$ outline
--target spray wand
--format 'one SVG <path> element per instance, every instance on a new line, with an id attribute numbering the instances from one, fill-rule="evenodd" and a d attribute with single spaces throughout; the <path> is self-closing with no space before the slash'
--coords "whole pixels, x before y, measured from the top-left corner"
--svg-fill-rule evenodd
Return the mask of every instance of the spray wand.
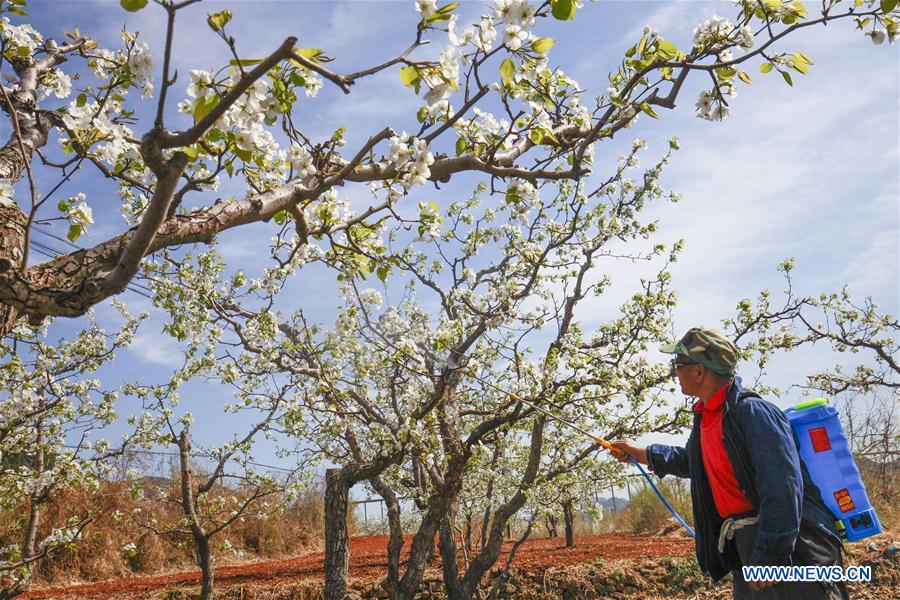
<path id="1" fill-rule="evenodd" d="M 696 533 L 683 519 L 664 497 L 640 463 L 633 457 L 618 448 L 605 439 L 593 434 L 570 421 L 554 414 L 513 393 L 509 393 L 495 385 L 479 378 L 473 373 L 467 369 L 462 369 L 466 374 L 484 384 L 508 395 L 513 401 L 522 403 L 536 411 L 588 437 L 601 446 L 615 454 L 622 453 L 638 468 L 641 474 L 651 487 L 659 499 L 674 517 L 687 531 L 694 538 Z"/>

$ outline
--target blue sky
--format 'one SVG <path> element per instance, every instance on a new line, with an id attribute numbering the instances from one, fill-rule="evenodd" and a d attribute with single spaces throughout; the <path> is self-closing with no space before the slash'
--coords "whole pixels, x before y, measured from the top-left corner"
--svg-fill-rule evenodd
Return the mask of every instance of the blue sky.
<path id="1" fill-rule="evenodd" d="M 675 312 L 676 333 L 698 324 L 719 324 L 742 298 L 754 298 L 761 289 L 783 290 L 783 281 L 775 266 L 786 257 L 796 258 L 795 291 L 802 295 L 838 290 L 846 284 L 857 299 L 870 295 L 886 312 L 897 315 L 900 265 L 900 169 L 898 163 L 900 77 L 897 47 L 875 46 L 848 22 L 810 30 L 789 38 L 782 50 L 803 50 L 816 64 L 790 88 L 774 73 L 765 76 L 752 69 L 753 86 L 741 86 L 730 117 L 720 124 L 696 119 L 692 106 L 701 87 L 697 77 L 686 86 L 676 111 L 662 111 L 661 123 L 645 117 L 612 144 L 598 145 L 598 165 L 626 151 L 633 135 L 649 141 L 643 165 L 665 152 L 668 138 L 676 135 L 683 145 L 662 177 L 664 187 L 681 192 L 683 201 L 651 208 L 651 215 L 659 220 L 661 241 L 688 240 L 684 252 L 672 270 L 680 304 Z M 228 8 L 235 14 L 229 28 L 243 57 L 259 58 L 275 48 L 288 35 L 298 35 L 300 46 L 321 47 L 336 60 L 328 66 L 337 72 L 352 72 L 398 55 L 412 40 L 417 17 L 411 1 L 335 2 L 203 2 L 178 13 L 173 67 L 181 74 L 170 105 L 184 97 L 188 69 L 218 67 L 228 60 L 227 50 L 205 24 L 206 13 Z M 692 28 L 712 15 L 734 16 L 732 2 L 612 2 L 587 4 L 574 23 L 539 22 L 536 33 L 558 40 L 550 59 L 596 96 L 606 89 L 606 76 L 648 23 L 680 47 L 689 47 Z M 327 84 L 316 99 L 299 103 L 299 126 L 317 142 L 345 126 L 350 149 L 387 124 L 397 130 L 413 130 L 419 101 L 400 81 L 395 68 L 356 84 L 348 97 Z M 159 79 L 165 12 L 153 6 L 133 15 L 122 11 L 117 2 L 31 1 L 31 22 L 47 36 L 61 37 L 61 30 L 78 26 L 105 47 L 116 47 L 123 23 L 147 40 L 154 54 Z M 178 345 L 161 333 L 161 316 L 155 313 L 134 342 L 102 376 L 108 385 L 137 377 L 161 382 L 178 363 Z M 85 191 L 97 221 L 84 244 L 97 242 L 124 230 L 117 201 L 107 184 L 88 172 L 77 175 L 63 194 Z M 620 302 L 632 293 L 641 275 L 650 273 L 640 265 L 614 261 L 598 267 L 597 277 L 606 272 L 616 283 L 610 294 L 583 306 L 580 315 L 587 331 L 615 313 Z M 218 443 L 236 424 L 220 413 L 218 391 L 196 384 L 185 389 L 183 407 L 196 413 L 195 434 L 200 442 Z M 243 227 L 220 237 L 220 250 L 230 265 L 252 272 L 264 266 L 260 249 L 275 232 L 271 224 Z M 312 316 L 328 324 L 333 307 L 333 284 L 303 271 L 289 289 Z M 770 381 L 784 387 L 834 363 L 832 354 L 820 348 L 776 360 Z M 428 192 L 429 199 L 441 202 L 472 189 L 475 179 L 458 178 L 440 194 Z M 484 2 L 464 2 L 459 10 L 461 24 L 475 21 L 484 9 Z M 51 338 L 72 333 L 78 322 L 59 320 L 51 327 Z M 215 197 L 240 192 L 240 186 L 225 185 L 217 194 L 197 197 L 192 204 L 205 205 Z M 343 190 L 358 206 L 367 202 L 367 187 L 348 187 Z M 129 292 L 120 296 L 136 311 L 150 306 L 147 300 Z M 100 322 L 112 322 L 113 309 L 106 302 L 95 310 Z M 438 38 L 421 56 L 436 56 L 443 42 Z M 140 102 L 138 116 L 147 116 L 155 101 Z M 781 407 L 797 402 L 797 393 L 780 399 Z M 261 450 L 261 462 L 277 462 L 268 450 Z M 146 130 L 147 120 L 134 128 L 138 136 Z"/>

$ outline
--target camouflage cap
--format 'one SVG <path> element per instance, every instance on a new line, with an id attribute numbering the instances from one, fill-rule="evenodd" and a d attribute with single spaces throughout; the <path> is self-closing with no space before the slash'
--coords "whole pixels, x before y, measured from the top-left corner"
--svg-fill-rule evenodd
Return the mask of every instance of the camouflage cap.
<path id="1" fill-rule="evenodd" d="M 728 339 L 719 331 L 705 327 L 693 327 L 679 341 L 660 347 L 660 351 L 671 354 L 682 355 L 720 375 L 733 375 L 739 356 L 739 351 L 736 345 Z"/>

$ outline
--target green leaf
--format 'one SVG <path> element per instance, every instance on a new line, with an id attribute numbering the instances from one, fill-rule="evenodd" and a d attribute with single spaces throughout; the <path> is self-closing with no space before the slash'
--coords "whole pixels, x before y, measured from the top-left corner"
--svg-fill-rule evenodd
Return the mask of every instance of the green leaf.
<path id="1" fill-rule="evenodd" d="M 385 282 L 388 275 L 390 271 L 390 265 L 382 265 L 377 268 L 376 274 L 379 280 Z"/>
<path id="2" fill-rule="evenodd" d="M 573 20 L 575 16 L 576 8 L 574 0 L 551 0 L 551 11 L 554 17 L 558 20 Z"/>
<path id="3" fill-rule="evenodd" d="M 242 161 L 246 163 L 250 161 L 252 155 L 252 151 L 242 149 L 236 146 L 235 146 L 233 150 L 236 156 L 238 156 Z"/>
<path id="4" fill-rule="evenodd" d="M 461 155 L 466 152 L 467 146 L 467 140 L 463 137 L 459 137 L 456 141 L 455 147 L 457 156 Z"/>
<path id="5" fill-rule="evenodd" d="M 748 73 L 744 71 L 738 71 L 738 76 L 741 80 L 747 84 L 752 84 L 752 81 Z"/>
<path id="6" fill-rule="evenodd" d="M 682 52 L 678 50 L 678 46 L 667 40 L 664 40 L 659 43 L 658 48 L 656 52 L 662 56 L 667 59 L 678 57 Z"/>
<path id="7" fill-rule="evenodd" d="M 460 2 L 453 2 L 437 9 L 437 13 L 447 14 L 451 12 L 459 6 Z"/>
<path id="8" fill-rule="evenodd" d="M 83 232 L 83 227 L 79 224 L 71 224 L 67 233 L 67 237 L 71 243 L 75 243 L 80 237 Z"/>
<path id="9" fill-rule="evenodd" d="M 87 101 L 87 97 L 85 93 L 80 93 L 82 94 L 79 94 L 76 100 L 76 106 L 78 107 L 84 107 Z"/>
<path id="10" fill-rule="evenodd" d="M 407 66 L 400 69 L 400 80 L 408 87 L 413 87 L 417 85 L 420 79 L 420 75 L 416 67 L 411 66 Z"/>
<path id="11" fill-rule="evenodd" d="M 555 45 L 555 41 L 553 38 L 546 37 L 540 38 L 532 42 L 532 49 L 536 52 L 540 54 L 545 54 Z"/>
<path id="12" fill-rule="evenodd" d="M 737 74 L 736 70 L 729 67 L 720 67 L 715 70 L 720 80 L 724 80 L 726 81 L 731 79 Z"/>
<path id="13" fill-rule="evenodd" d="M 216 32 L 221 32 L 226 24 L 232 19 L 232 14 L 230 10 L 224 10 L 217 12 L 208 14 L 207 23 L 212 30 Z"/>
<path id="14" fill-rule="evenodd" d="M 764 74 L 772 71 L 774 67 L 772 63 L 770 62 L 765 62 L 759 65 L 759 71 Z"/>
<path id="15" fill-rule="evenodd" d="M 659 119 L 659 116 L 654 110 L 648 102 L 643 102 L 640 107 L 642 111 L 651 117 L 655 119 Z"/>
<path id="16" fill-rule="evenodd" d="M 135 12 L 144 8 L 148 4 L 148 0 L 120 0 L 121 7 L 130 12 Z"/>
<path id="17" fill-rule="evenodd" d="M 790 4 L 794 11 L 798 17 L 803 18 L 807 15 L 807 9 L 803 3 L 799 1 L 795 1 Z"/>
<path id="18" fill-rule="evenodd" d="M 193 161 L 197 159 L 199 155 L 200 150 L 198 146 L 194 145 L 180 149 L 187 157 Z"/>
<path id="19" fill-rule="evenodd" d="M 647 39 L 647 35 L 643 35 L 637 46 L 637 52 L 641 54 L 643 54 L 646 48 Z"/>
<path id="20" fill-rule="evenodd" d="M 885 14 L 890 12 L 898 5 L 898 0 L 881 0 L 880 5 L 881 9 Z"/>
<path id="21" fill-rule="evenodd" d="M 789 73 L 785 71 L 780 71 L 781 74 L 785 81 L 789 86 L 793 86 L 792 79 Z"/>
<path id="22" fill-rule="evenodd" d="M 282 225 L 286 222 L 287 216 L 286 210 L 282 210 L 272 216 L 276 224 Z"/>
<path id="23" fill-rule="evenodd" d="M 320 48 L 298 48 L 294 51 L 303 57 L 315 62 L 328 62 L 332 60 L 324 55 L 324 50 Z"/>
<path id="24" fill-rule="evenodd" d="M 195 123 L 201 121 L 219 102 L 219 95 L 214 95 L 210 97 L 201 97 L 196 100 L 193 107 L 192 113 L 194 117 Z"/>
<path id="25" fill-rule="evenodd" d="M 540 144 L 544 137 L 544 130 L 539 128 L 533 129 L 529 132 L 529 137 L 534 144 Z"/>
<path id="26" fill-rule="evenodd" d="M 62 200 L 58 203 L 57 207 L 60 212 L 68 212 L 69 208 L 69 204 L 66 200 Z"/>
<path id="27" fill-rule="evenodd" d="M 501 62 L 500 69 L 501 76 L 504 83 L 508 82 L 512 76 L 515 70 L 515 64 L 510 58 L 506 58 Z"/>
<path id="28" fill-rule="evenodd" d="M 262 62 L 262 59 L 239 59 L 241 60 L 234 59 L 229 60 L 229 65 L 234 66 L 251 66 Z"/>

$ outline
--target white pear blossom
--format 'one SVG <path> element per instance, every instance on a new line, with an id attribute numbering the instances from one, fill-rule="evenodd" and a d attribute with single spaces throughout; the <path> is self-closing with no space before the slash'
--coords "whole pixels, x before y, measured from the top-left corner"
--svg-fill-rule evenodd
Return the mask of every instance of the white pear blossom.
<path id="1" fill-rule="evenodd" d="M 421 14 L 423 19 L 426 19 L 434 15 L 437 11 L 437 4 L 436 0 L 415 0 L 415 10 Z"/>
<path id="2" fill-rule="evenodd" d="M 15 25 L 11 25 L 8 17 L 0 17 L 0 38 L 7 40 L 7 46 L 11 49 L 25 48 L 32 54 L 43 41 L 43 36 L 29 24 Z"/>
<path id="3" fill-rule="evenodd" d="M 93 223 L 93 218 L 92 211 L 85 201 L 85 195 L 79 192 L 77 195 L 69 199 L 70 205 L 66 213 L 66 218 L 72 225 L 80 225 L 84 227 Z"/>
<path id="4" fill-rule="evenodd" d="M 313 158 L 310 152 L 304 147 L 297 144 L 293 144 L 288 152 L 288 159 L 297 176 L 300 177 L 307 177 L 316 173 L 316 169 L 313 163 Z"/>
<path id="5" fill-rule="evenodd" d="M 722 121 L 729 113 L 730 108 L 707 91 L 702 91 L 699 96 L 696 105 L 698 117 L 712 121 Z"/>
<path id="6" fill-rule="evenodd" d="M 406 188 L 416 185 L 424 185 L 430 175 L 430 166 L 435 161 L 429 146 L 425 141 L 417 138 L 412 138 L 404 131 L 400 136 L 394 136 L 389 139 L 390 153 L 389 159 L 398 170 L 398 178 Z"/>
<path id="7" fill-rule="evenodd" d="M 737 41 L 739 46 L 744 49 L 750 49 L 754 44 L 754 34 L 751 28 L 745 25 L 740 28 L 737 35 Z"/>
<path id="8" fill-rule="evenodd" d="M 363 304 L 369 305 L 377 309 L 381 307 L 382 303 L 382 295 L 376 290 L 371 288 L 367 288 L 360 293 L 360 299 Z"/>
<path id="9" fill-rule="evenodd" d="M 323 82 L 320 78 L 310 75 L 306 76 L 306 92 L 307 97 L 314 98 L 317 94 L 319 90 L 323 87 Z"/>
<path id="10" fill-rule="evenodd" d="M 496 40 L 497 33 L 492 21 L 490 18 L 484 17 L 479 24 L 473 44 L 480 50 L 484 52 L 489 52 Z"/>
<path id="11" fill-rule="evenodd" d="M 89 65 L 96 76 L 100 79 L 108 79 L 109 74 L 107 69 L 115 70 L 120 65 L 120 61 L 117 57 L 115 53 L 107 49 L 96 49 L 91 53 L 95 56 L 89 61 Z"/>
<path id="12" fill-rule="evenodd" d="M 708 20 L 696 27 L 693 32 L 693 46 L 696 48 L 703 48 L 714 49 L 727 42 L 729 34 L 734 30 L 733 24 L 722 16 L 714 15 Z"/>
<path id="13" fill-rule="evenodd" d="M 187 89 L 187 95 L 193 98 L 205 97 L 208 90 L 211 90 L 213 82 L 213 77 L 211 72 L 207 71 L 192 69 L 189 73 L 191 81 Z"/>
<path id="14" fill-rule="evenodd" d="M 494 11 L 495 17 L 507 24 L 513 24 L 523 28 L 527 28 L 533 25 L 536 12 L 536 7 L 527 0 L 497 0 Z"/>
<path id="15" fill-rule="evenodd" d="M 133 81 L 137 84 L 143 87 L 142 97 L 147 98 L 152 95 L 153 87 L 153 77 L 152 72 L 153 66 L 153 62 L 149 47 L 146 43 L 140 40 L 136 40 L 129 56 L 128 65 L 131 70 Z"/>
<path id="16" fill-rule="evenodd" d="M 46 75 L 42 81 L 42 85 L 40 88 L 38 99 L 43 100 L 47 98 L 51 92 L 58 98 L 64 99 L 71 95 L 72 87 L 70 77 L 65 73 L 59 69 L 54 68 Z"/>
<path id="17" fill-rule="evenodd" d="M 524 42 L 528 40 L 528 32 L 517 24 L 510 24 L 505 28 L 503 38 L 503 43 L 509 50 L 514 51 L 518 50 Z"/>

